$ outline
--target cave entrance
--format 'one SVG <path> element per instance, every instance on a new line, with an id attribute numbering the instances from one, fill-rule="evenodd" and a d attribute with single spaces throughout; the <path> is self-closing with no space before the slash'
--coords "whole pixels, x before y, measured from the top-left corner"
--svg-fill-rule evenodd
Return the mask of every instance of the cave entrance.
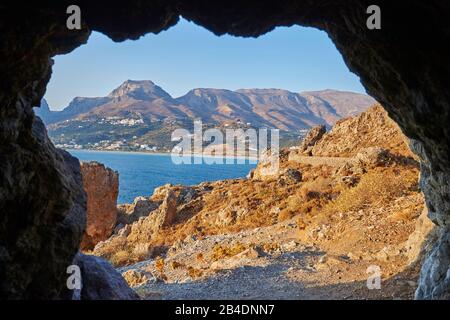
<path id="1" fill-rule="evenodd" d="M 411 140 L 415 153 L 420 156 L 421 166 L 420 186 L 425 195 L 430 217 L 439 228 L 439 236 L 422 266 L 416 298 L 448 298 L 449 224 L 449 208 L 448 189 L 449 173 L 448 148 L 449 98 L 447 92 L 449 75 L 449 48 L 441 44 L 449 43 L 449 6 L 443 2 L 409 1 L 407 8 L 400 1 L 378 1 L 382 14 L 382 28 L 369 30 L 366 23 L 369 1 L 353 1 L 344 4 L 340 1 L 326 1 L 317 5 L 309 1 L 220 2 L 190 1 L 143 2 L 130 0 L 126 4 L 110 2 L 106 7 L 96 2 L 78 1 L 84 14 L 82 29 L 78 31 L 68 30 L 66 24 L 68 3 L 64 0 L 57 3 L 17 3 L 1 6 L 1 37 L 6 49 L 0 51 L 2 72 L 0 125 L 2 165 L 0 201 L 2 220 L 0 238 L 1 251 L 0 276 L 2 280 L 1 298 L 56 298 L 67 297 L 65 270 L 72 263 L 83 235 L 86 200 L 83 190 L 78 161 L 65 152 L 55 149 L 47 137 L 45 127 L 38 121 L 34 121 L 32 107 L 38 105 L 45 92 L 52 68 L 50 57 L 70 52 L 85 42 L 91 31 L 99 31 L 118 41 L 133 39 L 150 32 L 160 32 L 174 26 L 182 15 L 217 34 L 231 34 L 241 36 L 260 36 L 279 26 L 303 25 L 325 30 L 344 57 L 346 65 L 359 76 L 364 86 L 383 106 Z M 238 210 L 222 211 L 223 216 L 237 217 L 244 213 Z M 229 253 L 230 249 L 218 247 L 218 256 Z M 311 199 L 320 199 L 315 192 L 304 192 Z M 299 174 L 289 171 L 289 176 L 295 180 L 299 178 Z M 328 235 L 321 229 L 316 232 L 322 239 Z M 197 269 L 190 269 L 192 277 L 200 274 Z M 268 245 L 265 249 L 277 251 L 277 247 Z M 235 253 L 243 248 L 239 246 L 230 251 Z M 259 279 L 271 278 L 267 273 Z M 157 266 L 166 267 L 162 260 Z M 251 249 L 246 254 L 256 255 Z M 262 193 L 275 190 L 267 188 Z M 300 220 L 298 227 L 304 226 Z"/>
<path id="2" fill-rule="evenodd" d="M 182 19 L 178 25 L 158 36 L 150 35 L 140 40 L 116 44 L 97 32 L 92 35 L 87 45 L 66 56 L 57 57 L 47 93 L 37 114 L 46 122 L 49 135 L 56 147 L 66 149 L 82 161 L 82 175 L 88 198 L 88 227 L 81 246 L 119 266 L 149 260 L 148 272 L 166 281 L 168 276 L 176 280 L 185 274 L 193 281 L 211 276 L 211 270 L 225 268 L 230 264 L 261 263 L 261 256 L 268 256 L 275 264 L 280 255 L 293 254 L 321 275 L 325 270 L 332 274 L 329 285 L 337 286 L 342 277 L 337 270 L 344 267 L 348 268 L 344 281 L 356 283 L 352 288 L 368 297 L 374 295 L 366 285 L 366 270 L 388 274 L 383 281 L 387 289 L 376 297 L 392 296 L 411 298 L 414 290 L 407 284 L 417 280 L 417 270 L 409 267 L 417 256 L 416 247 L 402 255 L 419 219 L 425 220 L 423 197 L 417 187 L 419 167 L 401 131 L 376 101 L 366 95 L 357 77 L 348 71 L 335 47 L 322 31 L 302 27 L 281 28 L 256 39 L 243 39 L 226 36 L 219 38 Z M 255 163 L 227 166 L 205 166 L 203 162 L 181 167 L 172 165 L 169 157 L 159 154 L 172 152 L 177 142 L 171 135 L 175 130 L 196 128 L 194 119 L 201 119 L 206 128 L 224 130 L 228 129 L 275 128 L 281 131 L 279 169 L 274 173 L 265 172 L 267 159 L 262 159 L 255 170 Z M 237 241 L 247 231 L 261 229 L 276 240 L 259 240 L 256 234 Z M 184 259 L 177 250 L 180 242 L 185 242 L 195 259 Z M 228 234 L 230 239 L 211 246 L 210 241 L 222 233 Z M 189 247 L 189 241 L 203 241 L 205 248 L 196 251 Z M 279 234 L 278 227 L 292 228 L 288 236 Z M 47 104 L 68 106 L 59 111 L 50 110 Z M 315 281 L 314 277 L 301 278 L 299 270 L 296 281 Z M 144 217 L 140 227 L 131 231 L 130 226 Z M 408 285 L 397 285 L 392 279 L 394 275 Z M 304 294 L 321 294 L 321 288 L 309 292 Z M 115 204 L 119 188 L 118 210 Z M 102 162 L 106 167 L 88 161 Z M 100 240 L 107 240 L 99 246 L 95 246 Z M 141 235 L 143 230 L 154 233 Z"/>

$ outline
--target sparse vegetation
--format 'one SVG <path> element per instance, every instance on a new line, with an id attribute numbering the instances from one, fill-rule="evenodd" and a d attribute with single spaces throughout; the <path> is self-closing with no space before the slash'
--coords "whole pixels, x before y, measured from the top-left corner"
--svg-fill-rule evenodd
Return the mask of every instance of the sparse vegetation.
<path id="1" fill-rule="evenodd" d="M 241 243 L 237 243 L 231 246 L 216 245 L 213 249 L 211 256 L 211 261 L 216 261 L 225 258 L 234 256 L 244 251 L 249 247 Z"/>
<path id="2" fill-rule="evenodd" d="M 161 275 L 164 274 L 165 264 L 164 258 L 160 257 L 159 257 L 155 259 L 155 267 L 156 269 Z"/>
<path id="3" fill-rule="evenodd" d="M 335 200 L 330 202 L 322 211 L 326 214 L 330 214 L 342 212 L 354 211 L 370 207 L 381 207 L 385 206 L 391 202 L 396 198 L 404 196 L 413 192 L 417 192 L 418 174 L 418 170 L 411 170 L 399 172 L 393 168 L 379 168 L 362 176 L 361 180 L 357 185 L 342 192 Z"/>
<path id="4" fill-rule="evenodd" d="M 190 266 L 187 268 L 188 274 L 192 279 L 195 279 L 200 277 L 204 274 L 203 273 L 200 269 L 195 268 L 191 266 Z"/>

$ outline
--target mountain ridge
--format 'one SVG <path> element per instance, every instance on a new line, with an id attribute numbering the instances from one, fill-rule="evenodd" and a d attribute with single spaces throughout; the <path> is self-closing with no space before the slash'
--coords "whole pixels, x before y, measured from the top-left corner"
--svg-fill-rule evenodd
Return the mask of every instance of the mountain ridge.
<path id="1" fill-rule="evenodd" d="M 77 97 L 72 100 L 67 107 L 60 111 L 51 111 L 44 98 L 42 102 L 43 109 L 35 108 L 36 114 L 41 117 L 47 125 L 67 120 L 109 117 L 141 117 L 154 121 L 189 118 L 219 124 L 238 121 L 251 124 L 259 127 L 263 126 L 288 131 L 306 129 L 318 124 L 325 124 L 330 127 L 338 120 L 362 112 L 375 103 L 374 99 L 364 94 L 329 89 L 318 91 L 291 92 L 287 90 L 274 88 L 264 89 L 255 88 L 234 90 L 211 88 L 195 88 L 188 91 L 185 95 L 174 98 L 162 88 L 150 80 L 127 80 L 104 97 Z"/>

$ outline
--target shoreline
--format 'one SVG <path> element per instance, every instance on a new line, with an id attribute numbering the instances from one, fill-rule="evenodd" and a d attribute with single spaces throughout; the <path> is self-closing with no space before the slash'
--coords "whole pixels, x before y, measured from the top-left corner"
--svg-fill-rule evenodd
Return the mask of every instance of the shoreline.
<path id="1" fill-rule="evenodd" d="M 172 152 L 154 152 L 138 151 L 116 150 L 106 150 L 84 149 L 71 149 L 62 149 L 70 153 L 72 151 L 95 152 L 102 153 L 133 154 L 163 156 L 171 156 Z M 193 153 L 188 155 L 184 155 L 183 157 L 192 157 L 217 158 L 242 160 L 243 159 L 250 161 L 255 161 L 255 163 L 248 163 L 251 164 L 257 164 L 258 160 L 258 157 L 235 156 L 218 156 L 204 155 L 200 153 Z"/>

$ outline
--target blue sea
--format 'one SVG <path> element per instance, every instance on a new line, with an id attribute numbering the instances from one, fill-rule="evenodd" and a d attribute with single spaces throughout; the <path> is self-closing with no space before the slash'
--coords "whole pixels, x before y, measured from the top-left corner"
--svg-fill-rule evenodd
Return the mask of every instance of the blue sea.
<path id="1" fill-rule="evenodd" d="M 194 185 L 202 182 L 245 177 L 256 165 L 254 161 L 243 164 L 208 164 L 204 163 L 198 164 L 173 164 L 170 154 L 157 154 L 82 150 L 66 150 L 82 161 L 96 161 L 104 164 L 108 167 L 119 172 L 119 192 L 118 203 L 131 203 L 138 196 L 150 196 L 155 188 L 168 183 L 186 185 Z"/>

